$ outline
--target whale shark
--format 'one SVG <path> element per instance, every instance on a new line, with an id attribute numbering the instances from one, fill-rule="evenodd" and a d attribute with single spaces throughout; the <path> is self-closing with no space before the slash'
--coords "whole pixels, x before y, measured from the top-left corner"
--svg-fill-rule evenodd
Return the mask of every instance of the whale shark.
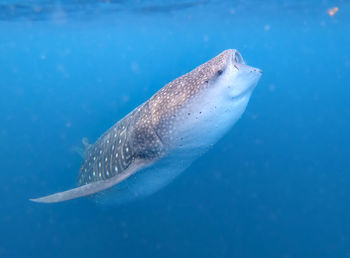
<path id="1" fill-rule="evenodd" d="M 115 204 L 126 202 L 150 195 L 165 186 L 190 166 L 191 163 L 207 151 L 234 125 L 244 112 L 254 89 L 262 74 L 262 70 L 247 65 L 238 50 L 228 49 L 188 73 L 183 75 L 167 84 L 157 92 L 148 100 L 132 111 L 108 130 L 92 145 L 85 143 L 86 149 L 78 178 L 78 187 L 69 190 L 30 200 L 41 203 L 56 203 L 91 195 L 97 202 Z"/>

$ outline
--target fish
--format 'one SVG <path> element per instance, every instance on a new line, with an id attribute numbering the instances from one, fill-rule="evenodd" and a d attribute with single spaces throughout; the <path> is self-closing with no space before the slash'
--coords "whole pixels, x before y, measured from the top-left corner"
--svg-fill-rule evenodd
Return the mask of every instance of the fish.
<path id="1" fill-rule="evenodd" d="M 191 163 L 206 152 L 234 125 L 244 112 L 251 96 L 262 74 L 262 70 L 247 65 L 238 50 L 228 49 L 191 71 L 179 77 L 167 84 L 157 92 L 148 100 L 140 105 L 110 128 L 93 144 L 83 143 L 87 146 L 79 173 L 77 187 L 69 190 L 30 200 L 41 203 L 55 203 L 87 196 L 91 196 L 97 203 L 114 204 L 119 204 L 146 197 L 154 193 L 168 184 L 189 167 Z"/>

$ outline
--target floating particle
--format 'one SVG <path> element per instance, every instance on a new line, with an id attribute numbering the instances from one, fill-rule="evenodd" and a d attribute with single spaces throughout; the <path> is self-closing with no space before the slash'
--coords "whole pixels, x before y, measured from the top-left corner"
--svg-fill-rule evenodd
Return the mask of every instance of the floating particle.
<path id="1" fill-rule="evenodd" d="M 339 8 L 338 7 L 335 7 L 328 9 L 328 12 L 329 16 L 333 16 L 338 12 Z"/>

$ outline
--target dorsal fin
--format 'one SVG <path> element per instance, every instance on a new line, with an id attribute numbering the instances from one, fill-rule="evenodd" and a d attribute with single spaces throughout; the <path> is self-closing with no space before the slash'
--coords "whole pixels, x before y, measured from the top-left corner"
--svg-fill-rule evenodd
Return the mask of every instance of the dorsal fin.
<path id="1" fill-rule="evenodd" d="M 92 145 L 91 143 L 90 145 L 88 138 L 87 137 L 83 137 L 82 139 L 82 143 L 84 148 L 85 154 Z"/>
<path id="2" fill-rule="evenodd" d="M 70 149 L 74 152 L 75 152 L 84 159 L 86 156 L 86 154 L 92 145 L 91 143 L 90 145 L 88 138 L 84 137 L 83 139 L 82 137 L 82 145 L 83 145 L 82 147 L 74 146 Z"/>
<path id="3" fill-rule="evenodd" d="M 30 201 L 42 203 L 52 203 L 61 202 L 82 197 L 90 195 L 107 189 L 117 184 L 126 179 L 135 173 L 144 166 L 135 164 L 130 166 L 120 174 L 114 176 L 108 179 L 102 181 L 98 181 L 91 183 L 75 188 L 65 191 L 46 196 L 34 199 L 30 199 Z"/>

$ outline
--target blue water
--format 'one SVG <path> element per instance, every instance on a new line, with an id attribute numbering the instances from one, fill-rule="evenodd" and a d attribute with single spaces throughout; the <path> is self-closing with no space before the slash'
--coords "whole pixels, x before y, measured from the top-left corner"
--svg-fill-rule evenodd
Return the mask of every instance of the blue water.
<path id="1" fill-rule="evenodd" d="M 0 162 L 1 166 L 0 197 L 0 257 L 33 257 L 38 258 L 75 257 L 235 257 L 239 258 L 350 257 L 350 105 L 350 2 L 345 0 L 303 1 L 284 0 L 198 1 L 25 1 L 0 1 Z M 86 136 L 92 141 L 139 104 L 145 101 L 165 84 L 229 48 L 238 48 L 247 63 L 263 70 L 263 75 L 242 118 L 219 143 L 166 188 L 143 200 L 117 207 L 99 207 L 87 198 L 51 205 L 32 203 L 27 199 L 74 187 L 81 161 L 71 148 L 81 145 L 81 139 Z M 327 10 L 338 6 L 338 11 L 332 17 Z"/>

